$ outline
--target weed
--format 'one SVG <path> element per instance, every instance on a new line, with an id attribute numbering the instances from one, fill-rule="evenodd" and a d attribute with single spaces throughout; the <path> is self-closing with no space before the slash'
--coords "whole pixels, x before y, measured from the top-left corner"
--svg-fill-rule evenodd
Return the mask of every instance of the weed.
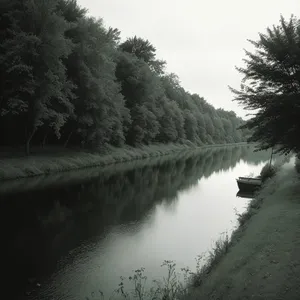
<path id="1" fill-rule="evenodd" d="M 211 251 L 209 251 L 207 255 L 202 255 L 197 258 L 198 259 L 197 264 L 196 271 L 197 272 L 192 274 L 192 286 L 197 287 L 195 286 L 199 286 L 203 283 L 202 282 L 206 277 L 212 270 L 221 260 L 224 256 L 229 250 L 231 242 L 228 234 L 227 232 L 222 234 L 220 238 L 216 241 L 214 246 Z"/>
<path id="2" fill-rule="evenodd" d="M 127 278 L 121 277 L 121 281 L 118 287 L 114 292 L 110 299 L 114 299 L 118 296 L 124 299 L 135 299 L 142 300 L 146 299 L 155 300 L 171 300 L 180 299 L 185 296 L 188 292 L 188 282 L 191 272 L 189 268 L 182 268 L 181 270 L 183 273 L 183 280 L 181 274 L 176 272 L 176 265 L 175 261 L 165 260 L 161 266 L 167 268 L 167 276 L 160 280 L 152 280 L 151 287 L 147 288 L 147 277 L 145 274 L 145 268 L 141 268 L 133 271 L 133 275 Z M 126 285 L 131 286 L 129 290 L 125 288 L 128 286 Z"/>

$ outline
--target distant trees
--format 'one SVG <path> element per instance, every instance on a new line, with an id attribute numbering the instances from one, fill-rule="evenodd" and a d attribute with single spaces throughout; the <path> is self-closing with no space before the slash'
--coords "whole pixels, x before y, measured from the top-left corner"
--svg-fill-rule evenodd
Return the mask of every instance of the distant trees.
<path id="1" fill-rule="evenodd" d="M 256 49 L 255 53 L 245 52 L 248 58 L 244 60 L 246 65 L 244 68 L 238 68 L 239 72 L 245 76 L 240 90 L 231 89 L 237 97 L 234 99 L 245 105 L 246 109 L 257 111 L 252 119 L 249 120 L 243 127 L 254 131 L 249 141 L 260 142 L 260 149 L 266 149 L 276 145 L 279 152 L 287 153 L 293 151 L 300 152 L 300 40 L 300 20 L 292 16 L 288 22 L 281 16 L 280 25 L 268 28 L 266 34 L 259 34 L 259 41 L 249 41 L 254 45 Z"/>
<path id="2" fill-rule="evenodd" d="M 149 41 L 135 36 L 120 43 L 120 30 L 104 27 L 102 21 L 87 16 L 86 10 L 78 6 L 76 0 L 2 0 L 0 7 L 1 18 L 0 23 L 0 125 L 1 145 L 26 145 L 26 152 L 30 153 L 30 145 L 45 145 L 78 146 L 89 149 L 97 149 L 107 144 L 118 146 L 126 144 L 133 145 L 157 143 L 183 143 L 187 140 L 197 145 L 218 143 L 239 142 L 244 140 L 248 129 L 236 130 L 244 122 L 233 113 L 214 108 L 198 95 L 192 95 L 183 89 L 176 75 L 164 73 L 165 62 L 156 58 L 156 49 Z"/>

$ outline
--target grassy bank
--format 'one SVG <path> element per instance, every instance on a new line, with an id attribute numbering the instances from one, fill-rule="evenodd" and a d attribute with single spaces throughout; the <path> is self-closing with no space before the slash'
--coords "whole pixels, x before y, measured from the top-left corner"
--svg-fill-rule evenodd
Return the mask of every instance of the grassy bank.
<path id="1" fill-rule="evenodd" d="M 0 195 L 11 193 L 15 191 L 21 192 L 33 190 L 43 189 L 49 187 L 56 187 L 63 186 L 67 184 L 83 184 L 96 178 L 103 177 L 107 178 L 113 175 L 138 168 L 142 168 L 146 166 L 150 166 L 159 165 L 170 160 L 174 162 L 183 158 L 188 158 L 205 152 L 206 151 L 217 151 L 217 147 L 213 150 L 209 149 L 197 149 L 193 150 L 189 149 L 172 153 L 168 155 L 163 155 L 141 159 L 137 159 L 121 163 L 117 163 L 100 166 L 97 166 L 89 168 L 80 168 L 67 171 L 67 177 L 65 172 L 53 172 L 50 174 L 46 174 L 39 176 L 35 176 L 19 178 L 16 180 L 6 180 L 1 182 L 0 187 Z"/>
<path id="2" fill-rule="evenodd" d="M 31 156 L 25 156 L 20 154 L 16 154 L 12 157 L 9 150 L 0 152 L 0 181 L 42 175 L 74 170 L 99 166 L 105 166 L 120 163 L 168 155 L 198 148 L 192 144 L 184 145 L 186 144 L 156 144 L 158 145 L 143 146 L 136 148 L 129 147 L 119 148 L 107 147 L 103 153 L 92 153 L 81 151 L 58 149 L 52 149 L 40 151 L 35 151 Z M 226 145 L 210 145 L 208 146 L 202 146 L 201 149 L 223 146 Z M 241 143 L 239 144 L 243 145 L 246 143 Z"/>
<path id="3" fill-rule="evenodd" d="M 275 177 L 269 180 L 257 196 L 250 204 L 248 210 L 239 217 L 240 227 L 233 233 L 231 241 L 227 238 L 218 242 L 210 255 L 207 263 L 197 275 L 194 282 L 197 287 L 193 291 L 187 298 L 192 299 L 300 299 L 300 184 L 299 177 L 293 168 L 283 168 Z"/>

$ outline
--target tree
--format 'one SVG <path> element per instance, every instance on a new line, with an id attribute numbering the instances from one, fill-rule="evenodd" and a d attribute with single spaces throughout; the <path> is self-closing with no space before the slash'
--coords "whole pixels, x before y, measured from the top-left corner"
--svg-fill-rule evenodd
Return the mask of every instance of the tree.
<path id="1" fill-rule="evenodd" d="M 134 36 L 133 38 L 129 38 L 124 42 L 120 45 L 120 49 L 125 52 L 127 52 L 135 55 L 137 58 L 142 59 L 150 66 L 150 68 L 159 74 L 163 74 L 166 62 L 162 60 L 157 60 L 156 57 L 156 48 L 147 40 Z"/>
<path id="2" fill-rule="evenodd" d="M 120 87 L 115 78 L 115 58 L 117 54 L 114 48 L 115 38 L 112 31 L 107 32 L 102 23 L 101 19 L 97 20 L 92 18 L 75 17 L 79 14 L 76 6 L 63 11 L 66 16 L 74 20 L 71 30 L 67 33 L 74 45 L 74 49 L 72 53 L 66 61 L 68 76 L 76 86 L 75 93 L 77 97 L 74 102 L 75 110 L 75 114 L 69 121 L 64 131 L 67 141 L 72 133 L 79 135 L 79 139 L 83 147 L 95 147 L 102 146 L 106 143 L 117 145 L 122 145 L 125 140 L 122 127 L 123 117 L 126 113 L 123 96 L 120 93 Z"/>
<path id="3" fill-rule="evenodd" d="M 186 137 L 189 140 L 193 142 L 195 142 L 197 138 L 197 121 L 192 112 L 187 109 L 183 111 L 185 112 L 184 113 L 185 121 L 184 126 Z"/>
<path id="4" fill-rule="evenodd" d="M 292 16 L 288 22 L 281 16 L 280 25 L 267 29 L 267 33 L 263 34 L 259 34 L 259 41 L 249 41 L 256 49 L 255 53 L 246 52 L 247 59 L 244 60 L 246 65 L 244 68 L 236 68 L 244 76 L 240 91 L 230 88 L 235 95 L 235 100 L 244 105 L 246 109 L 255 111 L 254 116 L 241 127 L 253 130 L 253 133 L 249 140 L 250 141 L 259 143 L 259 149 L 266 149 L 276 146 L 279 152 L 287 153 L 291 151 L 300 152 L 300 125 L 299 121 L 300 115 L 300 21 Z"/>
<path id="5" fill-rule="evenodd" d="M 129 128 L 126 138 L 127 143 L 133 145 L 143 143 L 152 143 L 159 132 L 159 127 L 158 116 L 160 113 L 161 108 L 158 109 L 159 101 L 163 95 L 163 90 L 158 76 L 152 71 L 144 60 L 138 58 L 134 55 L 125 52 L 120 54 L 116 69 L 116 76 L 122 87 L 121 91 L 124 96 L 126 102 L 126 106 L 130 111 L 132 123 Z"/>
<path id="6" fill-rule="evenodd" d="M 184 120 L 183 117 L 180 119 L 177 114 L 181 114 L 181 112 L 176 102 L 166 98 L 166 97 L 161 98 L 162 104 L 163 113 L 159 119 L 160 123 L 160 132 L 158 137 L 158 141 L 163 143 L 170 142 L 175 142 L 179 139 L 180 132 L 178 132 L 178 125 L 182 127 L 183 127 Z M 180 123 L 181 121 L 181 124 L 177 124 Z"/>
<path id="7" fill-rule="evenodd" d="M 206 127 L 205 128 L 207 133 L 210 137 L 211 140 L 215 132 L 215 129 L 213 125 L 212 119 L 207 112 L 206 114 L 205 112 L 204 118 Z"/>
<path id="8" fill-rule="evenodd" d="M 183 88 L 177 75 L 164 73 L 165 62 L 156 58 L 156 49 L 149 41 L 135 36 L 121 43 L 119 30 L 111 27 L 105 28 L 102 19 L 96 19 L 87 15 L 87 10 L 79 6 L 76 0 L 0 0 L 0 145 L 11 146 L 25 145 L 29 154 L 29 145 L 53 145 L 82 147 L 95 151 L 108 145 L 121 146 L 125 143 L 133 146 L 141 144 L 162 143 L 183 143 L 188 141 L 196 145 L 240 141 L 244 134 L 249 134 L 249 129 L 236 130 L 244 122 L 234 113 L 216 109 L 197 94 L 191 94 Z"/>
<path id="9" fill-rule="evenodd" d="M 64 35 L 69 25 L 62 16 L 56 12 L 57 1 L 48 1 L 44 0 L 34 1 L 14 1 L 6 6 L 9 10 L 5 11 L 6 27 L 1 34 L 4 38 L 1 43 L 0 56 L 2 93 L 1 115 L 9 115 L 13 117 L 11 121 L 15 122 L 14 116 L 19 116 L 18 133 L 25 130 L 26 150 L 28 155 L 31 140 L 39 128 L 46 126 L 59 138 L 61 129 L 73 112 L 72 100 L 74 96 L 73 91 L 74 86 L 66 77 L 65 67 L 62 60 L 68 56 L 72 48 L 72 44 Z"/>

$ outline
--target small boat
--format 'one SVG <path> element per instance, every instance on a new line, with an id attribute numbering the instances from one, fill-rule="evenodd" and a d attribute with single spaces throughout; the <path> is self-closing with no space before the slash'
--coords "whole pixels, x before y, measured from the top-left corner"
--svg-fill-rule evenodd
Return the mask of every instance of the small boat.
<path id="1" fill-rule="evenodd" d="M 238 191 L 238 194 L 237 192 L 236 197 L 242 198 L 253 199 L 255 194 L 254 192 L 244 192 Z"/>
<path id="2" fill-rule="evenodd" d="M 261 187 L 262 181 L 260 176 L 254 178 L 248 177 L 239 177 L 237 180 L 238 187 L 241 192 L 253 192 Z"/>

